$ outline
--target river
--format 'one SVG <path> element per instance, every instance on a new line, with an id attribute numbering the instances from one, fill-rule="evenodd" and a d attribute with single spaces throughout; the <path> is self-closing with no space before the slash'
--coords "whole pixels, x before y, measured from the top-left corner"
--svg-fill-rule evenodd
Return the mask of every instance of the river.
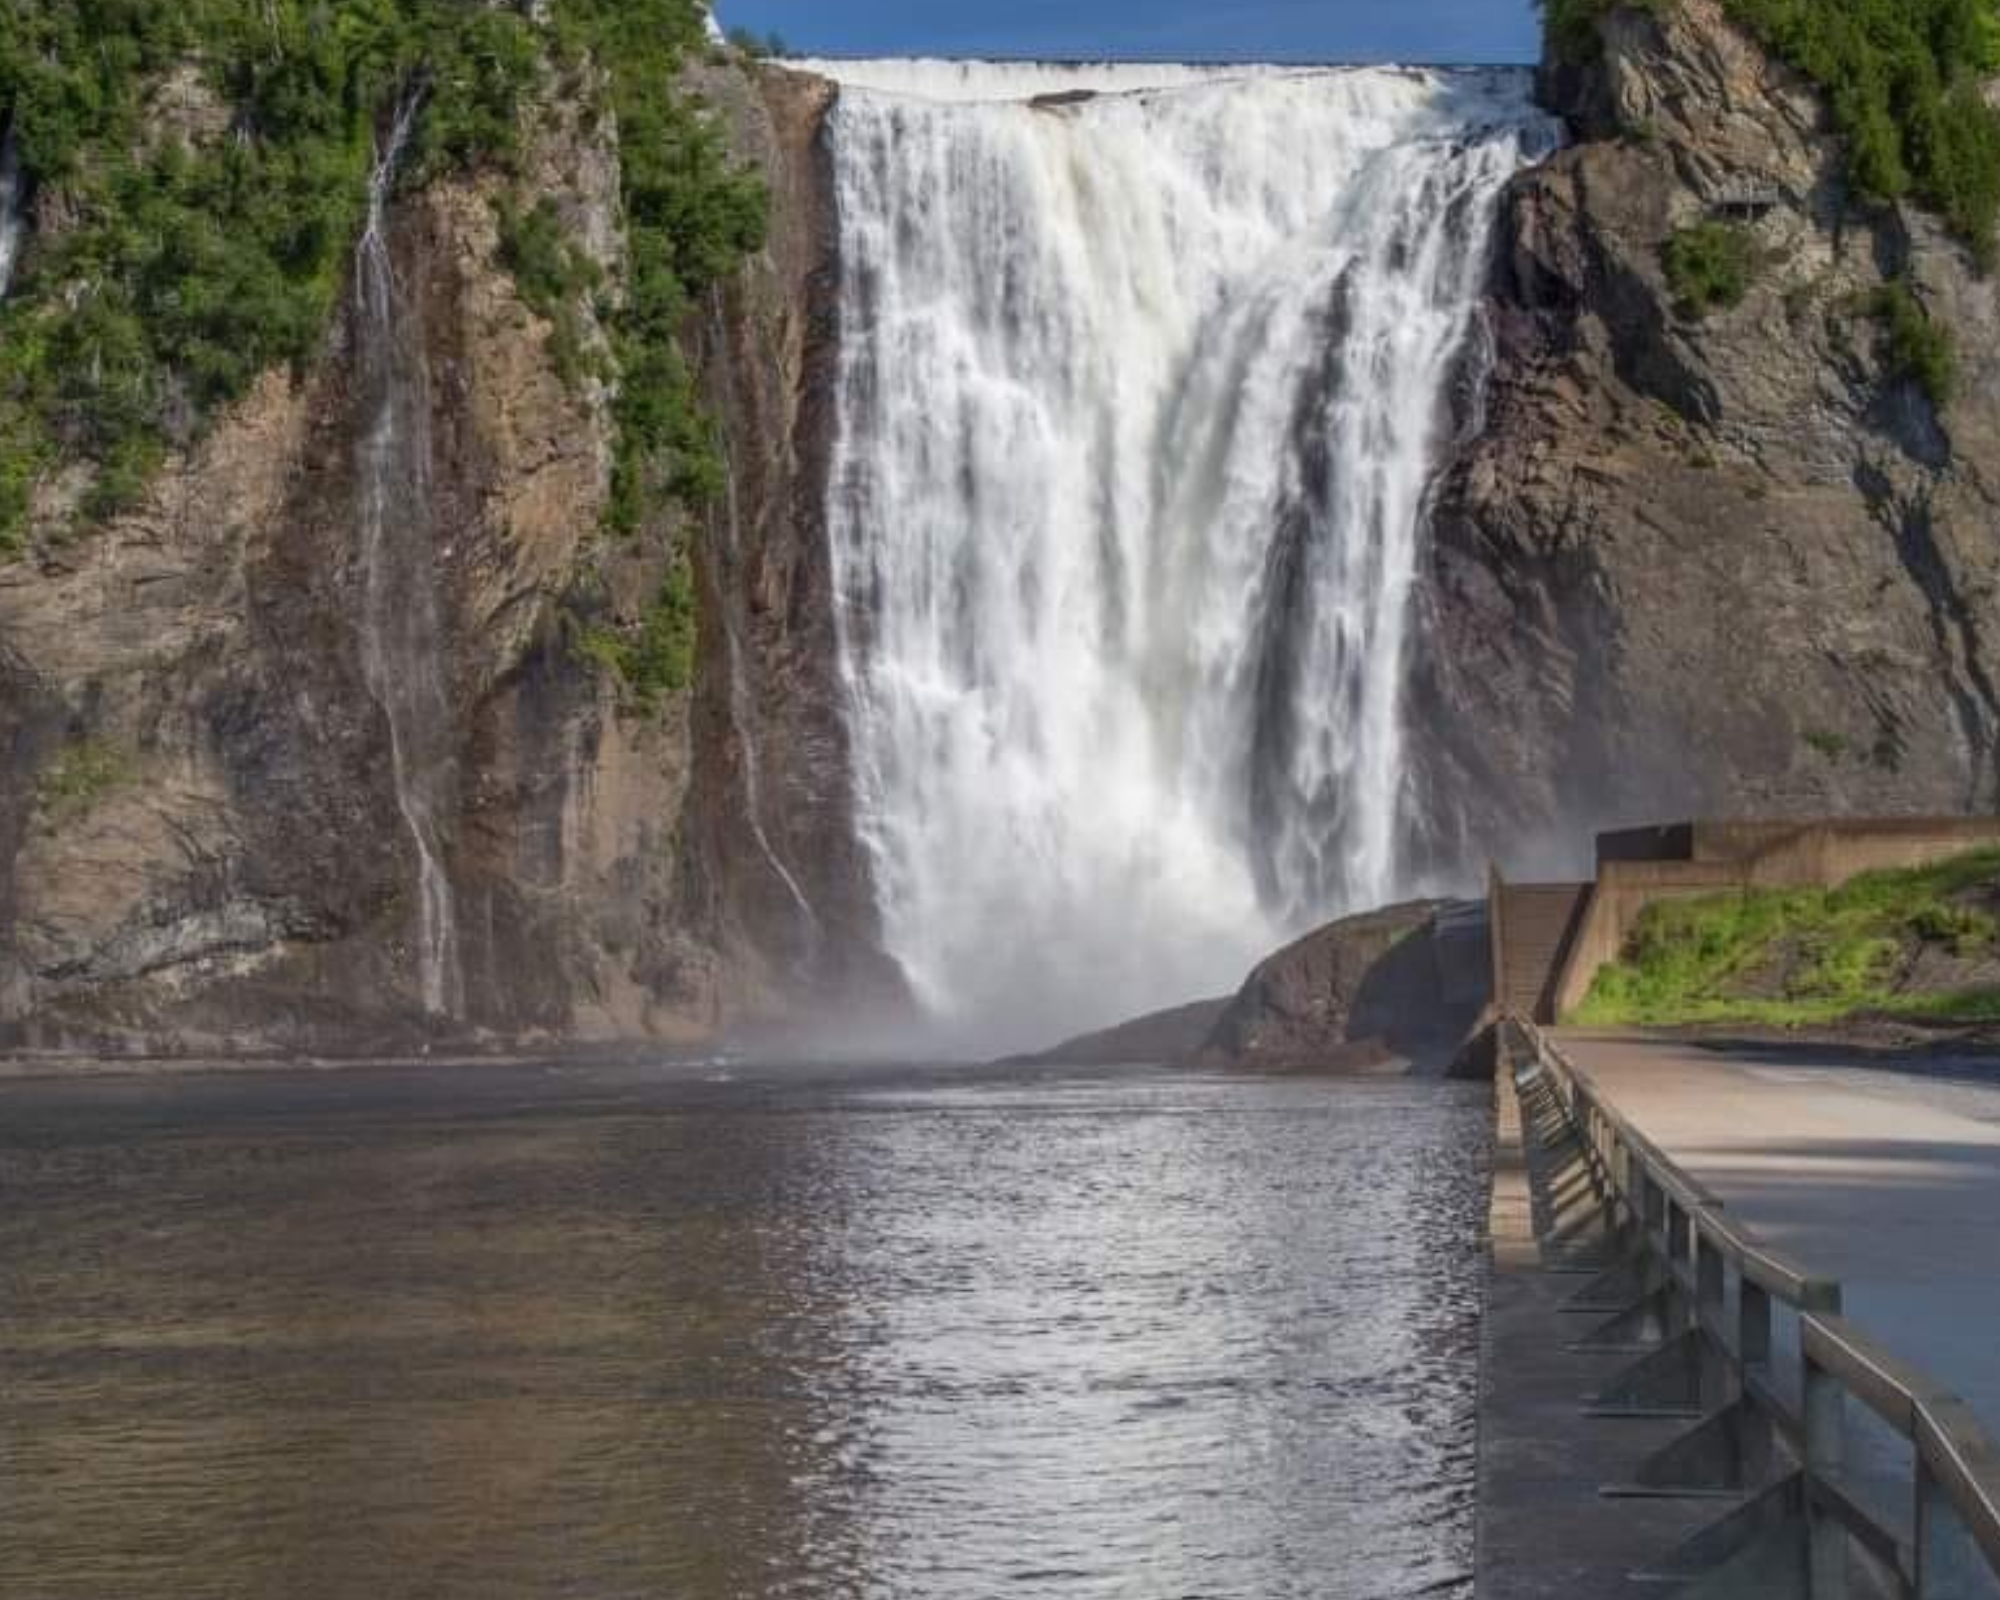
<path id="1" fill-rule="evenodd" d="M 928 1597 L 1337 1599 L 1469 1594 L 1474 1392 L 1488 1094 L 1434 1083 L 1233 1079 L 1163 1074 L 512 1066 L 0 1083 L 0 1594 L 40 1600 L 579 1596 L 594 1600 Z"/>

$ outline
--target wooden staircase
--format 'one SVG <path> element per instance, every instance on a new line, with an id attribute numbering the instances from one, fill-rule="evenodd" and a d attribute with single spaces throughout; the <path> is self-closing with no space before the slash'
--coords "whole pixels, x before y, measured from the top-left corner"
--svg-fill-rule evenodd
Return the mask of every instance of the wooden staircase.
<path id="1" fill-rule="evenodd" d="M 1496 885 L 1493 901 L 1496 1000 L 1506 1011 L 1541 1024 L 1554 1024 L 1555 991 L 1592 894 L 1593 884 Z"/>

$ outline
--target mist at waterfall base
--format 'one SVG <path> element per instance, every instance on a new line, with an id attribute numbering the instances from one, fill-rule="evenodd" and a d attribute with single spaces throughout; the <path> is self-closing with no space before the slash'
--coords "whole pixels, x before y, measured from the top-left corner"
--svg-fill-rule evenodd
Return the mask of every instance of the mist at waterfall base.
<path id="1" fill-rule="evenodd" d="M 1499 196 L 1509 176 L 1556 142 L 1521 72 L 1088 67 L 890 61 L 802 63 L 842 83 L 829 125 L 842 269 L 838 426 L 828 503 L 861 830 L 873 863 L 886 944 L 942 1033 L 968 1050 L 1015 1049 L 1227 989 L 1290 935 L 1408 893 L 1403 685 L 1423 511 L 1452 381 L 1468 343 Z"/>

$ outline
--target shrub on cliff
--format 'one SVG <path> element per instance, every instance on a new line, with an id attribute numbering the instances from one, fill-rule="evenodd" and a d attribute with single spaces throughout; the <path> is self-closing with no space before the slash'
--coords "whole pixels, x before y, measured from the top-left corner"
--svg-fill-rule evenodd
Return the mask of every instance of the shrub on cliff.
<path id="1" fill-rule="evenodd" d="M 1938 408 L 1948 404 L 1956 388 L 1958 358 L 1950 329 L 1930 317 L 1907 284 L 1899 280 L 1878 288 L 1865 302 L 1865 309 L 1877 319 L 1886 340 L 1890 375 L 1916 382 Z"/>
<path id="2" fill-rule="evenodd" d="M 559 0 L 554 15 L 561 47 L 567 55 L 588 55 L 608 77 L 610 107 L 618 118 L 623 196 L 631 259 L 626 294 L 611 327 L 618 372 L 615 409 L 619 430 L 608 522 L 619 533 L 638 528 L 649 506 L 665 496 L 701 501 L 720 491 L 721 467 L 710 422 L 702 410 L 677 339 L 695 302 L 765 240 L 767 201 L 760 178 L 729 161 L 722 134 L 673 83 L 681 54 L 706 38 L 699 10 L 687 0 Z"/>
<path id="3" fill-rule="evenodd" d="M 1600 46 L 1599 26 L 1614 10 L 1625 9 L 1661 14 L 1672 4 L 1672 0 L 1537 0 L 1543 15 L 1545 31 L 1551 54 L 1560 61 L 1581 62 L 1594 58 Z"/>
<path id="4" fill-rule="evenodd" d="M 1713 220 L 1678 229 L 1668 240 L 1663 251 L 1663 266 L 1678 309 L 1684 317 L 1698 318 L 1739 305 L 1749 291 L 1757 265 L 1757 249 L 1749 230 L 1741 226 Z"/>
<path id="5" fill-rule="evenodd" d="M 451 0 L 356 0 L 331 11 L 317 0 L 210 0 L 172 7 L 147 0 L 13 0 L 0 39 L 0 106 L 12 108 L 25 176 L 62 223 L 41 238 L 0 317 L 0 545 L 17 539 L 33 480 L 59 465 L 85 469 L 84 518 L 111 514 L 137 495 L 164 447 L 192 439 L 217 409 L 244 394 L 261 371 L 310 356 L 343 284 L 362 213 L 376 117 L 401 86 L 421 84 L 427 102 L 408 170 L 416 176 L 513 152 L 517 102 L 540 59 L 531 24 L 516 12 Z M 167 72 L 186 64 L 196 88 L 173 98 L 205 97 L 211 108 L 185 126 L 151 102 Z"/>
<path id="6" fill-rule="evenodd" d="M 546 198 L 524 211 L 510 196 L 498 204 L 501 264 L 507 268 L 524 303 L 550 323 L 549 357 L 565 383 L 575 387 L 598 367 L 587 345 L 581 313 L 581 301 L 601 288 L 602 273 L 594 259 L 569 241 L 555 203 Z"/>
<path id="7" fill-rule="evenodd" d="M 1847 146 L 1850 176 L 1864 195 L 1882 200 L 1912 196 L 1937 212 L 1987 266 L 1994 262 L 2000 213 L 2000 118 L 1980 94 L 1978 78 L 2000 66 L 2000 33 L 1990 0 L 1727 0 L 1728 12 L 1824 89 Z"/>
<path id="8" fill-rule="evenodd" d="M 589 620 L 572 615 L 568 618 L 572 654 L 614 679 L 631 708 L 649 715 L 658 711 L 668 695 L 685 690 L 693 683 L 699 639 L 695 577 L 691 562 L 684 555 L 676 558 L 659 592 L 636 622 L 623 625 L 607 619 Z"/>

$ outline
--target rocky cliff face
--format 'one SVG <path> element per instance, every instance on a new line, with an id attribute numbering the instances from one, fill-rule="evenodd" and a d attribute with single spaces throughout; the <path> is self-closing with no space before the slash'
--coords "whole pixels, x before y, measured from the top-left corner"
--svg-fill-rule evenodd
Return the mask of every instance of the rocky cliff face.
<path id="1" fill-rule="evenodd" d="M 496 176 L 443 180 L 398 200 L 383 218 L 421 394 L 441 732 L 402 749 L 365 639 L 370 555 L 361 515 L 373 414 L 351 309 L 307 372 L 273 373 L 198 446 L 166 463 L 140 507 L 77 541 L 56 537 L 80 486 L 43 483 L 33 557 L 0 568 L 0 1047 L 381 1048 L 423 1037 L 499 1041 L 707 1038 L 723 1030 L 900 1005 L 854 824 L 824 514 L 837 334 L 825 83 L 721 58 L 689 69 L 741 156 L 764 169 L 773 195 L 768 249 L 692 314 L 685 338 L 728 449 L 725 493 L 627 544 L 601 534 L 615 436 L 606 392 L 558 371 L 543 323 L 500 262 Z M 1512 187 L 1479 348 L 1464 372 L 1458 448 L 1438 485 L 1413 666 L 1418 862 L 1455 876 L 1494 854 L 1518 868 L 1553 866 L 1590 827 L 1684 812 L 1957 811 L 2000 804 L 2000 301 L 1960 248 L 1920 211 L 1857 204 L 1817 96 L 1727 23 L 1713 0 L 1612 13 L 1600 59 L 1547 73 L 1546 98 L 1572 120 L 1574 145 Z M 568 95 L 535 106 L 515 200 L 548 199 L 615 288 L 623 263 L 616 125 Z M 693 688 L 641 711 L 578 648 L 578 619 L 643 617 L 679 550 L 694 561 L 702 626 Z M 1677 310 L 1662 251 L 1678 228 L 1736 214 L 1756 246 L 1748 296 L 1699 318 Z M 420 851 L 397 775 L 415 766 L 440 800 L 435 832 L 455 928 L 456 1016 L 424 1015 Z M 1943 406 L 1897 369 L 1868 297 L 1898 279 L 1957 337 L 1959 385 Z M 157 96 L 161 125 L 190 142 L 229 136 L 192 79 Z"/>
<path id="2" fill-rule="evenodd" d="M 1430 859 L 1461 864 L 1492 856 L 1546 870 L 1591 826 L 1682 814 L 1964 811 L 2000 804 L 1994 752 L 2000 700 L 2000 304 L 1960 247 L 1917 210 L 1861 207 L 1843 183 L 1841 155 L 1816 94 L 1728 23 L 1713 0 L 1683 0 L 1671 8 L 1614 12 L 1599 61 L 1545 73 L 1545 98 L 1572 120 L 1574 146 L 1514 184 L 1490 303 L 1483 408 L 1461 419 L 1470 438 L 1439 487 L 1412 714 L 1420 729 Z M 1720 216 L 1741 217 L 1755 244 L 1751 287 L 1740 305 L 1697 319 L 1677 312 L 1661 254 L 1674 230 Z M 1898 276 L 1956 335 L 1961 370 L 1955 397 L 1941 409 L 1894 367 L 1866 297 Z"/>
<path id="3" fill-rule="evenodd" d="M 814 319 L 813 277 L 828 270 L 816 140 L 825 95 L 805 80 L 720 64 L 697 69 L 744 154 L 764 164 L 778 193 L 770 250 L 703 313 L 696 343 L 730 441 L 731 495 L 696 524 L 625 548 L 598 533 L 611 473 L 608 398 L 597 384 L 564 382 L 498 254 L 497 179 L 446 180 L 395 203 L 385 233 L 420 366 L 445 718 L 433 749 L 391 750 L 391 724 L 365 667 L 363 519 L 356 515 L 371 425 L 350 309 L 312 372 L 272 375 L 195 450 L 161 470 L 141 509 L 0 573 L 0 1044 L 171 1049 L 379 1047 L 424 1035 L 495 1039 L 685 1039 L 894 991 L 850 823 L 822 542 L 816 538 L 816 371 L 831 333 Z M 564 619 L 579 604 L 634 617 L 658 591 L 673 541 L 690 548 L 700 581 L 702 640 L 695 688 L 642 715 L 581 658 Z M 554 98 L 536 110 L 518 194 L 554 200 L 570 233 L 615 281 L 622 261 L 615 126 Z M 424 1017 L 417 972 L 418 866 L 396 762 L 424 762 L 450 803 L 438 826 L 464 1000 L 447 1024 Z M 48 518 L 62 512 L 58 483 L 43 490 Z"/>

